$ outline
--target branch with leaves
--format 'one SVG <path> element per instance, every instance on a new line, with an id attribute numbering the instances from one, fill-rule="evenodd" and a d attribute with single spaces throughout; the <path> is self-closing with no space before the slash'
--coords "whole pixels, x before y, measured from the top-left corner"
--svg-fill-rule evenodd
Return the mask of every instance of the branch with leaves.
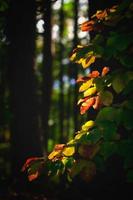
<path id="1" fill-rule="evenodd" d="M 93 65 L 97 66 L 97 70 L 92 71 L 84 76 L 78 76 L 77 83 L 81 84 L 78 91 L 83 95 L 77 103 L 80 107 L 80 111 L 81 115 L 87 113 L 90 108 L 98 111 L 95 120 L 90 120 L 83 124 L 80 130 L 76 132 L 74 138 L 66 144 L 57 144 L 54 149 L 49 155 L 47 159 L 41 158 L 32 158 L 27 161 L 23 167 L 23 171 L 28 171 L 28 177 L 30 181 L 36 179 L 41 174 L 42 170 L 46 170 L 48 176 L 61 176 L 65 173 L 70 182 L 76 175 L 80 175 L 85 181 L 91 181 L 98 171 L 102 171 L 106 164 L 106 162 L 111 156 L 116 155 L 123 161 L 123 169 L 126 173 L 127 181 L 133 182 L 133 120 L 132 116 L 133 106 L 133 73 L 132 69 L 133 65 L 133 33 L 130 27 L 133 19 L 133 4 L 131 0 L 128 0 L 117 6 L 103 10 L 99 10 L 93 15 L 89 21 L 87 21 L 80 25 L 81 31 L 94 31 L 97 33 L 94 39 L 86 46 L 78 45 L 73 51 L 70 57 L 70 60 L 81 65 L 85 69 L 89 67 L 93 70 Z M 104 63 L 100 67 L 99 63 Z"/>

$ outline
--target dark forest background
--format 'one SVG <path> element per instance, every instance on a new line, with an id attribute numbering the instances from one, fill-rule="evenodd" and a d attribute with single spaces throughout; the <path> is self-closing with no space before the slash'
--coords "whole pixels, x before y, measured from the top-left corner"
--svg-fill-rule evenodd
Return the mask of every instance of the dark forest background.
<path id="1" fill-rule="evenodd" d="M 82 32 L 79 27 L 80 24 L 88 19 L 97 10 L 112 6 L 120 2 L 119 0 L 104 1 L 89 0 L 21 0 L 0 0 L 0 180 L 2 187 L 4 182 L 11 180 L 19 174 L 23 164 L 28 157 L 47 155 L 53 148 L 56 143 L 64 143 L 73 137 L 74 132 L 78 130 L 82 123 L 86 120 L 86 116 L 80 117 L 77 105 L 78 95 L 78 89 L 76 83 L 77 77 L 81 72 L 77 65 L 70 62 L 69 56 L 73 48 L 78 44 L 86 45 L 94 35 L 87 32 Z"/>

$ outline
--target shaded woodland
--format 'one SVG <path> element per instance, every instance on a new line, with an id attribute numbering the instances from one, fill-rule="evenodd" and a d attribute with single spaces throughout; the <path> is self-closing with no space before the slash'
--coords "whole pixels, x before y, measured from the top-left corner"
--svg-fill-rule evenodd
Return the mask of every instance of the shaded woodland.
<path id="1" fill-rule="evenodd" d="M 21 171 L 22 167 L 27 159 L 31 157 L 46 157 L 54 148 L 55 144 L 63 144 L 71 140 L 80 129 L 83 123 L 91 119 L 95 119 L 96 113 L 93 108 L 89 110 L 86 115 L 80 115 L 80 109 L 77 103 L 80 97 L 79 88 L 76 82 L 79 75 L 85 75 L 91 71 L 91 67 L 84 70 L 84 74 L 77 64 L 70 61 L 73 49 L 79 45 L 86 46 L 96 35 L 95 31 L 81 31 L 81 24 L 90 19 L 93 14 L 98 10 L 109 8 L 124 1 L 121 0 L 104 1 L 90 0 L 25 0 L 21 1 L 15 0 L 0 0 L 0 199 L 4 200 L 13 199 L 52 199 L 69 199 L 73 198 L 80 199 L 97 199 L 98 196 L 111 199 L 118 191 L 118 195 L 123 188 L 123 195 L 127 195 L 126 190 L 130 193 L 132 188 L 132 184 L 123 182 L 123 171 L 121 161 L 115 156 L 110 159 L 111 163 L 104 172 L 98 174 L 90 185 L 77 176 L 71 183 L 66 181 L 66 174 L 61 178 L 60 182 L 54 179 L 49 181 L 43 172 L 40 179 L 32 183 L 29 182 L 25 175 Z M 114 71 L 116 65 L 119 70 L 119 65 L 110 59 L 106 64 L 111 65 Z M 103 37 L 109 34 L 110 28 L 104 31 Z M 121 95 L 117 102 L 121 102 L 123 97 Z M 100 66 L 103 61 L 98 61 L 96 64 Z M 120 127 L 122 134 L 126 130 Z M 97 69 L 94 63 L 94 69 Z M 129 128 L 130 133 L 132 129 Z"/>

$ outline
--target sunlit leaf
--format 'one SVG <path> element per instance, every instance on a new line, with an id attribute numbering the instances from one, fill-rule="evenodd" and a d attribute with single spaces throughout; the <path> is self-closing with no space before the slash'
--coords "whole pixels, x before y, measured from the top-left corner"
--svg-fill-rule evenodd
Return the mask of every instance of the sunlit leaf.
<path id="1" fill-rule="evenodd" d="M 84 69 L 88 67 L 93 63 L 95 62 L 96 58 L 96 57 L 92 55 L 93 56 L 89 56 L 85 59 L 83 59 L 82 64 L 82 65 Z"/>
<path id="2" fill-rule="evenodd" d="M 83 31 L 90 31 L 94 30 L 94 27 L 95 21 L 91 20 L 89 21 L 87 21 L 83 23 L 80 25 L 80 29 Z"/>
<path id="3" fill-rule="evenodd" d="M 94 122 L 93 120 L 91 120 L 87 121 L 83 126 L 82 124 L 82 130 L 86 131 L 93 127 L 95 123 Z"/>
<path id="4" fill-rule="evenodd" d="M 65 146 L 65 144 L 56 144 L 54 148 L 55 151 L 62 150 L 63 150 L 63 149 Z"/>
<path id="5" fill-rule="evenodd" d="M 80 92 L 82 92 L 86 90 L 93 85 L 93 79 L 91 79 L 87 81 L 80 86 L 79 91 Z"/>
<path id="6" fill-rule="evenodd" d="M 96 90 L 96 86 L 94 86 L 88 89 L 84 92 L 84 97 L 90 96 L 96 93 L 97 89 Z"/>
<path id="7" fill-rule="evenodd" d="M 60 155 L 61 151 L 60 150 L 56 151 L 55 150 L 53 151 L 48 155 L 48 159 L 50 160 L 54 159 L 57 155 Z"/>
<path id="8" fill-rule="evenodd" d="M 94 110 L 95 109 L 99 109 L 102 104 L 101 99 L 99 95 L 98 94 L 95 98 L 95 103 L 93 105 Z"/>
<path id="9" fill-rule="evenodd" d="M 85 102 L 90 98 L 88 97 L 84 97 L 86 98 L 79 99 L 77 103 L 77 105 L 81 104 L 81 103 Z"/>
<path id="10" fill-rule="evenodd" d="M 73 146 L 69 147 L 65 147 L 63 151 L 62 152 L 64 156 L 72 156 L 75 152 L 75 147 Z"/>
<path id="11" fill-rule="evenodd" d="M 97 14 L 95 14 L 90 18 L 92 18 L 96 17 L 98 20 L 102 20 L 106 18 L 108 14 L 107 15 L 107 10 L 106 9 L 104 10 L 99 10 L 95 13 Z"/>
<path id="12" fill-rule="evenodd" d="M 93 72 L 89 73 L 88 77 L 93 78 L 95 78 L 99 76 L 100 74 L 97 70 L 95 71 L 91 71 Z"/>
<path id="13" fill-rule="evenodd" d="M 102 70 L 101 76 L 105 76 L 109 71 L 109 67 L 104 67 Z"/>
<path id="14" fill-rule="evenodd" d="M 80 114 L 84 114 L 88 109 L 94 105 L 95 101 L 95 97 L 91 97 L 93 98 L 89 98 L 84 104 L 83 102 L 80 108 Z"/>

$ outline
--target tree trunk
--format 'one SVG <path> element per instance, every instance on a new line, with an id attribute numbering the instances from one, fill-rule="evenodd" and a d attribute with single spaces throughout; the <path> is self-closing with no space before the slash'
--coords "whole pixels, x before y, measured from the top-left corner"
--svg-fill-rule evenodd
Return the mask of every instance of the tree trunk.
<path id="1" fill-rule="evenodd" d="M 7 37 L 9 41 L 9 56 L 8 71 L 9 85 L 11 97 L 10 99 L 11 103 L 12 116 L 11 127 L 12 136 L 11 147 L 12 169 L 13 175 L 17 175 L 20 171 L 22 166 L 27 158 L 33 156 L 41 156 L 42 152 L 39 132 L 38 131 L 38 108 L 36 94 L 36 87 L 34 66 L 35 46 L 35 41 L 36 9 L 35 0 L 25 0 L 21 1 L 15 0 L 10 1 L 9 11 L 7 19 Z"/>
<path id="2" fill-rule="evenodd" d="M 78 21 L 77 23 L 78 18 L 78 14 L 79 0 L 78 0 L 74 2 L 74 14 L 75 12 L 74 21 L 74 35 L 73 44 L 73 48 L 77 46 L 78 42 L 78 38 L 77 34 L 78 28 Z M 77 105 L 78 97 L 78 86 L 79 85 L 75 84 L 74 93 L 74 108 L 73 113 L 74 111 L 74 128 L 75 132 L 77 131 L 79 127 L 78 126 L 78 117 L 79 113 Z M 73 67 L 74 68 L 73 71 L 73 76 L 76 82 L 78 74 L 78 69 L 77 65 L 74 64 Z"/>
<path id="3" fill-rule="evenodd" d="M 49 128 L 48 124 L 50 108 L 51 101 L 52 83 L 52 59 L 51 44 L 52 40 L 51 42 L 51 1 L 47 0 L 44 0 L 44 38 L 43 58 L 43 66 L 42 73 L 43 78 L 42 91 L 43 92 L 42 99 L 42 125 L 44 134 L 44 147 L 47 152 L 47 145 L 49 132 Z"/>
<path id="4" fill-rule="evenodd" d="M 64 47 L 62 42 L 63 38 L 64 24 L 64 19 L 63 6 L 64 0 L 61 0 L 61 6 L 59 15 L 60 25 L 59 23 L 60 29 L 60 34 L 59 51 L 59 60 L 60 64 L 59 81 L 60 85 L 59 102 L 59 125 L 60 137 L 59 142 L 61 143 L 65 142 L 64 133 L 64 84 L 63 79 L 64 71 L 63 67 L 64 67 L 62 62 L 63 58 L 63 51 Z"/>

